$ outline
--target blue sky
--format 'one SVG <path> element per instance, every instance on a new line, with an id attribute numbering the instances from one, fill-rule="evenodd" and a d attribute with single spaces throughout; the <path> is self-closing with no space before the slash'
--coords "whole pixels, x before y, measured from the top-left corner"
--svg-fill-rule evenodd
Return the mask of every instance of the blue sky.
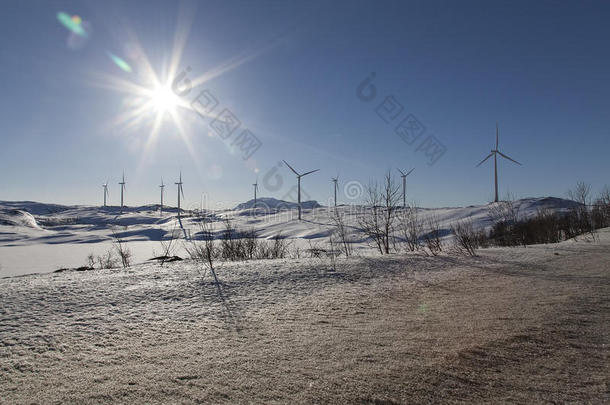
<path id="1" fill-rule="evenodd" d="M 408 199 L 428 207 L 478 204 L 493 200 L 493 162 L 474 168 L 494 146 L 496 121 L 500 129 L 500 150 L 524 164 L 499 161 L 500 194 L 513 193 L 516 197 L 562 195 L 578 180 L 590 181 L 595 191 L 610 183 L 609 136 L 609 4 L 601 2 L 512 2 L 454 2 L 450 1 L 374 2 L 206 1 L 180 4 L 166 1 L 124 2 L 22 1 L 4 0 L 0 17 L 0 140 L 0 200 L 33 200 L 70 204 L 101 204 L 103 181 L 110 180 L 110 202 L 118 205 L 120 172 L 126 171 L 128 205 L 157 203 L 160 177 L 168 184 L 166 202 L 175 205 L 176 179 L 182 169 L 187 206 L 199 205 L 203 192 L 209 206 L 231 206 L 252 197 L 252 183 L 259 177 L 259 196 L 288 197 L 296 179 L 286 167 L 276 167 L 283 158 L 300 171 L 322 169 L 302 181 L 307 197 L 327 203 L 332 193 L 331 177 L 339 174 L 341 192 L 348 181 L 367 183 L 388 170 L 416 168 L 408 180 Z M 148 62 L 160 80 L 165 80 L 176 45 L 176 33 L 187 32 L 177 72 L 190 68 L 187 78 L 194 79 L 206 74 L 214 77 L 192 88 L 180 101 L 187 104 L 203 89 L 214 95 L 219 104 L 207 119 L 184 107 L 176 110 L 182 132 L 166 113 L 154 141 L 146 148 L 157 112 L 143 110 L 136 125 L 117 124 L 118 117 L 133 110 L 136 97 L 125 83 L 151 87 L 143 61 Z M 225 141 L 215 134 L 209 122 L 226 107 L 241 121 L 240 127 Z M 70 31 L 58 22 L 57 12 L 80 16 L 92 29 L 85 40 L 69 44 Z M 410 113 L 427 129 L 411 145 L 407 144 L 393 130 Z M 246 128 L 263 144 L 247 160 L 233 143 Z M 376 111 L 389 95 L 403 108 L 393 121 L 385 122 Z M 357 96 L 357 87 L 374 71 L 375 100 L 366 102 Z M 421 147 L 431 134 L 446 152 L 434 163 Z M 133 68 L 125 73 L 109 59 L 108 51 L 120 57 Z M 358 202 L 340 192 L 339 202 Z M 107 86 L 120 80 L 124 88 Z"/>

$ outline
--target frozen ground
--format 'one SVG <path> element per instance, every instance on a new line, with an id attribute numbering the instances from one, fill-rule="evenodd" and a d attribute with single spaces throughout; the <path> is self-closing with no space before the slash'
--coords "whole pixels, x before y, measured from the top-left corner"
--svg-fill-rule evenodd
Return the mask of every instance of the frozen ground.
<path id="1" fill-rule="evenodd" d="M 365 404 L 442 403 L 609 403 L 610 283 L 610 229 L 601 230 L 595 242 L 586 239 L 524 248 L 496 248 L 483 250 L 474 258 L 404 256 L 358 257 L 340 261 L 336 273 L 323 261 L 301 259 L 223 264 L 217 271 L 224 284 L 218 290 L 194 263 L 142 264 L 126 270 L 106 270 L 33 275 L 0 279 L 0 403 L 15 404 L 173 403 L 272 404 L 300 403 Z"/>
<path id="2" fill-rule="evenodd" d="M 159 240 L 168 236 L 175 228 L 184 239 L 198 232 L 198 226 L 187 212 L 181 222 L 177 222 L 176 209 L 167 209 L 162 216 L 156 206 L 128 207 L 122 214 L 118 207 L 65 206 L 32 202 L 0 202 L 0 277 L 52 271 L 62 268 L 72 268 L 85 265 L 87 254 L 99 255 L 112 248 L 113 232 L 128 242 L 128 246 L 134 256 L 134 261 L 141 263 L 162 252 Z M 332 227 L 329 207 L 306 208 L 303 214 L 304 221 L 298 222 L 295 204 L 266 198 L 259 200 L 256 211 L 251 209 L 252 202 L 240 204 L 235 210 L 214 211 L 216 231 L 220 232 L 223 218 L 232 218 L 237 229 L 245 230 L 254 229 L 260 238 L 271 238 L 277 235 L 290 239 L 295 244 L 305 248 L 311 243 L 326 243 Z M 433 209 L 418 208 L 422 220 L 432 216 L 438 217 L 444 237 L 449 237 L 451 226 L 455 221 L 468 218 L 478 227 L 490 226 L 489 205 Z M 530 198 L 517 201 L 520 214 L 524 217 L 535 214 L 539 209 L 563 210 L 572 205 L 571 201 L 551 197 L 545 198 Z M 370 249 L 357 226 L 357 218 L 364 208 L 357 206 L 341 206 L 337 209 L 345 216 L 356 249 L 364 253 Z M 307 207 L 316 207 L 317 203 L 311 201 L 303 204 Z M 184 255 L 180 248 L 177 254 Z"/>

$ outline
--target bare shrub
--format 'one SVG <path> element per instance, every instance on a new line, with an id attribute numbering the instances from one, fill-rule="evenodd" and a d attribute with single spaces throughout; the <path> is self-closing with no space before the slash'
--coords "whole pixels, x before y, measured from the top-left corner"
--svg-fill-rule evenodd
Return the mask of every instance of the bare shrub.
<path id="1" fill-rule="evenodd" d="M 600 193 L 593 205 L 592 214 L 594 224 L 597 229 L 601 228 L 610 227 L 610 188 L 607 186 L 605 186 Z"/>
<path id="2" fill-rule="evenodd" d="M 161 266 L 172 256 L 176 246 L 176 242 L 180 234 L 180 230 L 176 229 L 176 225 L 174 224 L 171 231 L 167 237 L 160 240 L 161 248 L 162 253 L 160 262 Z"/>
<path id="3" fill-rule="evenodd" d="M 336 235 L 337 244 L 339 244 L 341 250 L 346 257 L 349 257 L 351 254 L 353 249 L 352 242 L 348 229 L 345 223 L 344 215 L 335 209 L 331 215 L 331 219 L 334 225 L 334 229 L 331 233 L 331 239 L 333 234 Z"/>
<path id="4" fill-rule="evenodd" d="M 462 221 L 458 221 L 451 227 L 452 231 L 455 236 L 454 243 L 454 249 L 458 252 L 467 255 L 476 256 L 476 250 L 487 245 L 485 232 L 483 230 L 477 231 L 474 228 L 472 220 L 467 219 Z"/>
<path id="5" fill-rule="evenodd" d="M 214 283 L 219 285 L 219 281 L 215 270 L 214 263 L 217 254 L 217 247 L 214 239 L 214 235 L 211 223 L 212 222 L 212 218 L 201 211 L 196 219 L 199 226 L 199 235 L 195 238 L 190 238 L 189 242 L 185 243 L 184 248 L 189 257 L 205 269 L 209 270 L 214 279 Z"/>
<path id="6" fill-rule="evenodd" d="M 426 225 L 426 230 L 423 236 L 424 242 L 430 254 L 434 256 L 438 255 L 442 251 L 441 232 L 440 222 L 437 216 L 431 215 L 428 219 Z"/>
<path id="7" fill-rule="evenodd" d="M 94 268 L 96 263 L 96 258 L 93 252 L 91 252 L 87 257 L 87 267 L 92 268 Z"/>
<path id="8" fill-rule="evenodd" d="M 112 249 L 109 249 L 107 252 L 101 255 L 97 256 L 97 261 L 100 269 L 109 269 L 117 267 L 117 260 L 115 257 Z"/>
<path id="9" fill-rule="evenodd" d="M 242 234 L 242 240 L 243 256 L 247 259 L 256 259 L 256 254 L 258 247 L 258 239 L 256 231 L 254 229 L 250 229 Z"/>
<path id="10" fill-rule="evenodd" d="M 418 213 L 417 208 L 415 206 L 409 207 L 401 211 L 398 217 L 399 223 L 399 232 L 406 247 L 406 250 L 412 252 L 422 249 L 421 238 L 424 232 L 423 225 Z"/>
<path id="11" fill-rule="evenodd" d="M 573 189 L 568 190 L 567 194 L 569 198 L 578 203 L 578 205 L 572 208 L 568 214 L 569 220 L 571 221 L 569 230 L 575 233 L 570 237 L 575 237 L 582 234 L 589 233 L 594 237 L 594 232 L 595 228 L 589 207 L 591 204 L 591 185 L 580 180 Z"/>
<path id="12" fill-rule="evenodd" d="M 399 186 L 395 183 L 389 170 L 388 171 L 381 186 L 376 182 L 372 182 L 366 189 L 365 205 L 369 206 L 370 210 L 366 211 L 359 219 L 359 225 L 364 233 L 372 240 L 374 244 L 381 254 L 389 254 L 392 243 L 396 213 L 400 203 Z"/>
<path id="13" fill-rule="evenodd" d="M 114 240 L 114 246 L 119 257 L 121 261 L 123 268 L 127 268 L 130 267 L 132 254 L 130 250 L 127 245 L 127 243 L 113 228 L 112 232 Z"/>

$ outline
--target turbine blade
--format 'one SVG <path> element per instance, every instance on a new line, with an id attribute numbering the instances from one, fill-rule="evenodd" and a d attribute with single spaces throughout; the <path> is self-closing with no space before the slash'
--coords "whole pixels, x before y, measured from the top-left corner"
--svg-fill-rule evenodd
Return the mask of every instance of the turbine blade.
<path id="1" fill-rule="evenodd" d="M 402 174 L 400 175 L 405 176 L 405 174 L 401 169 L 397 168 L 397 170 Z"/>
<path id="2" fill-rule="evenodd" d="M 300 176 L 301 177 L 302 177 L 309 174 L 319 171 L 321 169 L 317 169 L 315 170 L 314 170 L 307 172 Z"/>
<path id="3" fill-rule="evenodd" d="M 523 165 L 522 164 L 513 159 L 506 155 L 501 152 L 498 151 L 497 153 L 501 155 L 503 157 L 519 165 Z"/>
<path id="4" fill-rule="evenodd" d="M 405 175 L 407 176 L 414 171 L 414 168 L 413 168 Z"/>
<path id="5" fill-rule="evenodd" d="M 299 175 L 299 173 L 293 168 L 284 160 L 283 161 L 298 177 Z"/>
<path id="6" fill-rule="evenodd" d="M 493 155 L 493 152 L 490 153 L 490 154 L 477 165 L 475 166 L 478 167 Z"/>
<path id="7" fill-rule="evenodd" d="M 184 200 L 185 197 L 184 196 L 183 188 L 181 184 L 180 186 L 180 191 Z"/>
<path id="8" fill-rule="evenodd" d="M 499 137 L 498 133 L 499 131 L 498 127 L 498 123 L 496 123 L 496 148 L 495 148 L 497 151 L 499 142 Z"/>

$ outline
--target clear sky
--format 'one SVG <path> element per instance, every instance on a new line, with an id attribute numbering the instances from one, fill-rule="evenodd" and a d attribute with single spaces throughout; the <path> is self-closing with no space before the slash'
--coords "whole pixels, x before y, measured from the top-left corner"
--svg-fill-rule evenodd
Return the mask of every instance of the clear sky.
<path id="1" fill-rule="evenodd" d="M 118 206 L 120 176 L 125 169 L 128 205 L 157 203 L 161 176 L 167 185 L 166 203 L 175 205 L 177 176 L 182 169 L 186 206 L 198 205 L 204 192 L 209 205 L 231 206 L 252 197 L 252 183 L 259 177 L 259 195 L 287 199 L 296 180 L 287 167 L 276 167 L 283 158 L 299 171 L 322 170 L 302 179 L 307 197 L 328 203 L 333 188 L 329 178 L 339 174 L 341 202 L 359 202 L 342 193 L 347 181 L 369 182 L 391 168 L 416 169 L 408 179 L 408 199 L 424 206 L 476 205 L 493 199 L 493 161 L 474 168 L 494 146 L 496 121 L 500 130 L 500 150 L 524 165 L 499 160 L 500 195 L 510 192 L 517 197 L 561 195 L 578 180 L 590 182 L 596 191 L 608 183 L 610 133 L 610 3 L 586 1 L 400 1 L 300 1 L 204 1 L 186 4 L 169 1 L 3 1 L 0 7 L 0 200 L 32 200 L 70 204 L 101 204 L 103 182 L 109 180 L 110 202 Z M 189 93 L 160 99 L 154 81 L 166 82 L 189 67 L 190 71 L 175 90 Z M 188 106 L 204 90 L 215 98 L 216 108 L 201 116 Z M 426 128 L 422 134 L 411 128 L 403 140 L 394 130 L 410 113 Z M 232 134 L 228 121 L 214 127 L 213 120 L 226 108 L 241 122 Z M 374 99 L 363 82 L 373 72 Z M 80 16 L 63 25 L 57 15 Z"/>

